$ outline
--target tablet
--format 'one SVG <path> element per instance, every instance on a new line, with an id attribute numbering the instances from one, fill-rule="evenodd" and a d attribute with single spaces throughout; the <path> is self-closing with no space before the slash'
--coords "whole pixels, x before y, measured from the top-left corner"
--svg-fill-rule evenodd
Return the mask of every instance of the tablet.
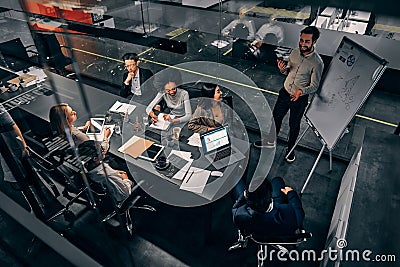
<path id="1" fill-rule="evenodd" d="M 88 127 L 86 133 L 86 134 L 90 135 L 91 134 L 100 134 L 102 133 L 105 122 L 105 118 L 91 118 L 90 121 L 92 126 Z"/>
<path id="2" fill-rule="evenodd" d="M 139 156 L 140 158 L 154 162 L 159 155 L 160 155 L 164 148 L 164 146 L 154 143 L 153 143 L 150 147 Z"/>

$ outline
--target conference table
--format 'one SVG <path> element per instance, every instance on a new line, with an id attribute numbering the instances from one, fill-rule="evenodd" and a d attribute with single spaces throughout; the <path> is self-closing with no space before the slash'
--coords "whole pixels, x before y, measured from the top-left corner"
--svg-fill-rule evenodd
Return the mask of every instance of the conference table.
<path id="1" fill-rule="evenodd" d="M 223 177 L 216 177 L 210 176 L 202 192 L 198 193 L 180 189 L 181 181 L 169 177 L 156 169 L 153 162 L 139 158 L 134 158 L 117 150 L 134 135 L 145 138 L 144 131 L 145 127 L 137 127 L 136 118 L 142 118 L 145 106 L 135 102 L 136 108 L 129 116 L 129 120 L 123 120 L 119 114 L 112 115 L 112 120 L 109 124 L 118 123 L 122 124 L 122 135 L 113 134 L 111 138 L 109 153 L 121 160 L 125 160 L 130 171 L 136 182 L 144 180 L 142 189 L 157 200 L 176 206 L 198 206 L 210 203 L 226 195 L 235 185 L 242 176 L 245 170 L 250 146 L 248 142 L 232 136 L 232 144 L 245 154 L 247 158 L 221 169 Z M 41 86 L 52 92 L 40 95 L 28 103 L 19 105 L 19 109 L 48 124 L 48 116 L 50 108 L 57 103 L 68 103 L 77 113 L 76 126 L 83 125 L 92 117 L 103 117 L 113 104 L 117 101 L 128 103 L 128 100 L 85 84 L 80 85 L 77 81 L 52 73 L 45 73 L 50 76 Z M 185 143 L 190 133 L 186 132 L 179 143 L 175 143 L 174 147 L 168 145 L 164 150 L 166 157 L 172 149 L 192 150 L 195 159 L 191 166 L 200 166 L 204 168 L 202 155 L 197 147 L 191 147 Z M 86 107 L 84 95 L 86 95 L 88 111 Z M 214 170 L 209 165 L 207 169 Z"/>

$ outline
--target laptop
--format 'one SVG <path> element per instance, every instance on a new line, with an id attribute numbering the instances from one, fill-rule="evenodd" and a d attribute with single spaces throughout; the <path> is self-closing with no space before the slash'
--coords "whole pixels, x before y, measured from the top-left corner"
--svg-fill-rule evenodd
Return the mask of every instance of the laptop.
<path id="1" fill-rule="evenodd" d="M 153 129 L 148 127 L 146 127 L 144 135 L 145 135 L 145 138 L 156 142 L 159 143 L 161 143 L 162 138 L 161 131 L 157 129 Z"/>
<path id="2" fill-rule="evenodd" d="M 88 127 L 86 133 L 86 134 L 90 136 L 91 135 L 101 135 L 103 132 L 104 127 L 105 123 L 105 118 L 91 118 L 90 120 L 92 126 Z"/>
<path id="3" fill-rule="evenodd" d="M 238 150 L 232 145 L 229 137 L 228 130 L 227 126 L 222 126 L 202 134 L 200 136 L 204 156 L 216 169 L 220 169 L 225 167 L 245 158 L 245 155 Z"/>

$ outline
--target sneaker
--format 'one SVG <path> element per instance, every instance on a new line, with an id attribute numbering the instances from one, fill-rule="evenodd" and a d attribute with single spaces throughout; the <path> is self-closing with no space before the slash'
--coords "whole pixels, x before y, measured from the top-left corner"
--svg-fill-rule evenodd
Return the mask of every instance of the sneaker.
<path id="1" fill-rule="evenodd" d="M 295 159 L 295 155 L 294 151 L 290 154 L 288 155 L 289 150 L 286 150 L 285 157 L 286 161 L 290 163 L 294 162 L 296 158 Z"/>
<path id="2" fill-rule="evenodd" d="M 276 142 L 274 141 L 270 142 L 272 141 L 268 141 L 264 143 L 263 144 L 262 140 L 257 140 L 259 141 L 256 141 L 252 144 L 257 148 L 274 148 L 276 146 Z"/>

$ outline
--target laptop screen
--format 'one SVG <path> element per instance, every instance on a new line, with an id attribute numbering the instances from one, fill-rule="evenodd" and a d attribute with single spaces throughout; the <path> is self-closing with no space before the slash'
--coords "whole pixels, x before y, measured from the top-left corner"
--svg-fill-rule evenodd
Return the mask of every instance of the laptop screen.
<path id="1" fill-rule="evenodd" d="M 104 125 L 105 123 L 105 119 L 103 118 L 92 118 L 90 119 L 92 127 L 88 127 L 86 133 L 89 134 L 100 134 L 103 130 Z"/>
<path id="2" fill-rule="evenodd" d="M 226 147 L 230 145 L 230 142 L 228 134 L 227 127 L 220 127 L 205 133 L 201 135 L 201 140 L 203 149 L 205 154 L 215 151 L 223 147 Z"/>

